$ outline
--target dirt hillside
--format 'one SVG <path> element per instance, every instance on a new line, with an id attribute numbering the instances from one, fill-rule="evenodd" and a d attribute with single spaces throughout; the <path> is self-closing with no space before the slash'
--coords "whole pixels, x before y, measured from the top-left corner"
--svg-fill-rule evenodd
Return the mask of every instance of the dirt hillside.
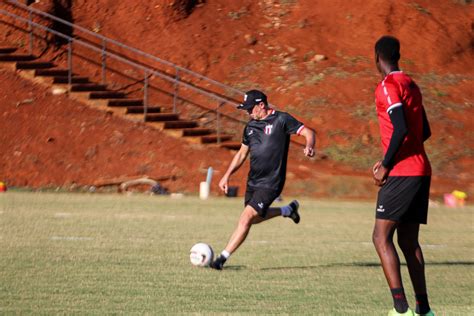
<path id="1" fill-rule="evenodd" d="M 265 91 L 276 108 L 290 112 L 318 131 L 318 150 L 329 158 L 307 161 L 301 158 L 297 147 L 292 150 L 286 193 L 314 196 L 373 197 L 376 188 L 371 187 L 367 170 L 381 155 L 374 105 L 374 90 L 380 78 L 373 64 L 373 43 L 383 34 L 395 34 L 402 42 L 402 69 L 415 78 L 423 91 L 426 109 L 432 125 L 433 135 L 426 146 L 434 168 L 433 192 L 436 197 L 457 188 L 474 194 L 472 170 L 474 141 L 472 120 L 474 93 L 473 25 L 474 9 L 470 1 L 376 1 L 311 0 L 259 1 L 243 0 L 227 1 L 221 0 L 193 1 L 195 6 L 175 8 L 179 1 L 140 1 L 136 2 L 79 0 L 68 2 L 72 22 L 242 90 L 258 87 Z M 174 191 L 196 192 L 198 181 L 204 180 L 206 167 L 211 166 L 222 173 L 232 156 L 230 152 L 177 142 L 171 137 L 137 123 L 125 122 L 119 118 L 84 107 L 63 97 L 51 96 L 49 91 L 18 78 L 12 72 L 2 71 L 0 86 L 2 101 L 0 105 L 2 133 L 0 140 L 1 150 L 0 174 L 10 185 L 38 187 L 53 186 L 87 185 L 100 178 L 142 174 L 157 175 L 178 175 L 178 179 L 164 184 Z M 7 32 L 8 26 L 1 24 L 2 42 L 15 44 L 20 42 L 19 34 Z M 32 6 L 50 12 L 55 2 L 41 1 Z M 246 170 L 242 170 L 234 179 L 242 187 Z"/>

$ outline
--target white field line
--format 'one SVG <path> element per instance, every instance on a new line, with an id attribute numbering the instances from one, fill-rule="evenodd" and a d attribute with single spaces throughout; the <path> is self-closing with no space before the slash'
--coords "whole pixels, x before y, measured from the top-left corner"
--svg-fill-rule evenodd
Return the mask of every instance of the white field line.
<path id="1" fill-rule="evenodd" d="M 447 245 L 439 244 L 429 244 L 423 245 L 422 243 L 421 248 L 434 249 L 439 248 L 443 248 L 447 247 Z"/>
<path id="2" fill-rule="evenodd" d="M 49 238 L 52 240 L 58 240 L 75 241 L 89 241 L 95 239 L 91 237 L 86 237 L 68 236 L 53 236 Z"/>
<path id="3" fill-rule="evenodd" d="M 61 213 L 56 213 L 55 212 L 54 217 L 59 218 L 67 218 L 72 216 L 72 214 L 70 213 L 63 213 L 59 212 Z"/>
<path id="4" fill-rule="evenodd" d="M 425 245 L 421 245 L 422 248 L 434 249 L 437 248 L 443 248 L 447 247 L 447 245 L 439 244 L 427 244 Z M 340 244 L 360 244 L 364 246 L 373 247 L 374 247 L 372 242 L 340 242 Z"/>
<path id="5" fill-rule="evenodd" d="M 264 240 L 252 240 L 251 243 L 256 244 L 266 244 L 270 243 L 270 241 Z"/>
<path id="6" fill-rule="evenodd" d="M 120 219 L 150 219 L 155 218 L 169 220 L 186 220 L 191 219 L 194 217 L 191 215 L 178 215 L 156 214 L 149 214 L 125 213 L 121 213 L 119 214 L 113 214 L 114 217 Z"/>

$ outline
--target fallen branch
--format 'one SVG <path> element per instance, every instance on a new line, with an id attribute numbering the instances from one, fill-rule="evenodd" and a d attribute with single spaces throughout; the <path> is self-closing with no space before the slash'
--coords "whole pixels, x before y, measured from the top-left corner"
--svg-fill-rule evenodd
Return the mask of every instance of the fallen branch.
<path id="1" fill-rule="evenodd" d="M 155 184 L 160 181 L 175 180 L 178 178 L 174 175 L 169 176 L 153 177 L 153 178 L 146 175 L 141 175 L 143 176 L 123 177 L 107 179 L 100 179 L 93 183 L 94 186 L 98 188 L 99 187 L 115 185 L 120 185 L 124 183 L 136 180 L 150 180 L 155 182 Z"/>
<path id="2" fill-rule="evenodd" d="M 137 179 L 124 182 L 120 184 L 119 188 L 119 192 L 122 192 L 127 191 L 128 187 L 138 185 L 150 185 L 150 187 L 152 187 L 158 184 L 158 182 L 152 179 L 146 178 L 139 178 L 141 179 Z"/>

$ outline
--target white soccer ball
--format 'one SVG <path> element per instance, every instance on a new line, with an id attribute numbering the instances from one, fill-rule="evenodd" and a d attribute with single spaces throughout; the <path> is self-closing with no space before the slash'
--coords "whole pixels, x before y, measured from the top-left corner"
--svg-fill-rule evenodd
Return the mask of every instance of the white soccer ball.
<path id="1" fill-rule="evenodd" d="M 208 267 L 212 261 L 214 256 L 213 250 L 212 249 L 208 244 L 204 243 L 196 243 L 190 250 L 190 259 L 191 263 L 195 266 L 202 267 Z"/>

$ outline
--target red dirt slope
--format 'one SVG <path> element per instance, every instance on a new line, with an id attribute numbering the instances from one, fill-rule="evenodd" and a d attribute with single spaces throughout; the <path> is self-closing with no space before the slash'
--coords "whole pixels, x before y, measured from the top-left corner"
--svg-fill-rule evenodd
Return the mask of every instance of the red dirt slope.
<path id="1" fill-rule="evenodd" d="M 329 156 L 329 162 L 306 162 L 293 159 L 287 189 L 292 192 L 314 196 L 337 194 L 344 196 L 373 196 L 374 189 L 365 175 L 372 162 L 381 157 L 377 123 L 374 115 L 373 90 L 380 79 L 373 64 L 373 44 L 382 34 L 392 34 L 400 38 L 402 45 L 401 67 L 413 76 L 423 90 L 426 108 L 435 133 L 426 146 L 434 167 L 433 192 L 438 195 L 457 188 L 474 194 L 472 170 L 474 141 L 472 122 L 473 106 L 473 5 L 468 1 L 453 1 L 403 0 L 399 1 L 289 0 L 236 1 L 210 0 L 194 9 L 187 18 L 177 20 L 169 16 L 169 1 L 126 2 L 81 0 L 73 3 L 72 14 L 75 23 L 241 89 L 260 87 L 268 93 L 271 102 L 295 115 L 318 130 L 318 148 Z M 31 118 L 31 112 L 21 113 L 29 104 L 13 107 L 18 100 L 29 97 L 18 90 L 16 96 L 12 83 L 22 81 L 3 71 L 0 86 L 11 107 L 2 106 L 2 126 L 9 126 L 1 141 L 2 152 L 9 159 L 2 159 L 2 174 L 17 185 L 26 185 L 26 174 L 33 175 L 27 185 L 36 186 L 51 184 L 60 185 L 73 182 L 85 184 L 93 178 L 143 173 L 164 175 L 171 172 L 183 175 L 183 183 L 172 185 L 173 189 L 195 190 L 209 164 L 222 171 L 231 156 L 229 152 L 176 145 L 175 140 L 140 125 L 121 122 L 116 118 L 81 107 L 80 114 L 70 114 L 69 122 L 64 123 L 57 109 L 52 112 L 59 116 L 43 115 L 26 125 L 26 117 Z M 50 102 L 41 87 L 30 88 L 39 107 Z M 64 99 L 58 99 L 58 106 L 72 110 L 79 105 Z M 3 32 L 2 40 L 12 43 L 18 42 L 18 35 Z M 47 9 L 50 2 L 41 0 L 35 7 Z M 314 59 L 315 54 L 324 54 L 328 59 L 319 62 Z M 75 156 L 64 151 L 66 142 L 71 152 L 79 153 Z M 321 180 L 330 184 L 321 189 Z M 36 95 L 37 89 L 41 92 L 41 102 Z M 67 140 L 61 139 L 61 135 L 67 135 Z M 59 172 L 50 172 L 60 166 Z"/>
<path id="2" fill-rule="evenodd" d="M 160 183 L 173 192 L 196 192 L 200 181 L 205 181 L 208 166 L 212 166 L 216 172 L 212 188 L 215 195 L 218 191 L 217 182 L 232 158 L 232 152 L 216 147 L 188 143 L 172 137 L 142 123 L 132 122 L 114 115 L 91 108 L 64 96 L 53 96 L 47 88 L 34 84 L 16 75 L 11 71 L 0 68 L 0 82 L 1 108 L 0 125 L 2 129 L 0 140 L 2 151 L 0 163 L 0 172 L 3 181 L 11 186 L 32 187 L 36 188 L 61 186 L 65 189 L 79 189 L 83 186 L 90 186 L 98 180 L 146 175 L 155 178 L 175 175 L 176 180 L 168 180 Z M 293 164 L 289 168 L 289 182 L 309 181 L 318 172 L 329 178 L 331 173 L 324 170 L 343 171 L 329 162 L 301 159 L 302 151 L 296 145 L 291 152 Z M 233 176 L 232 184 L 244 188 L 247 168 L 243 168 Z M 305 194 L 304 183 L 286 191 L 292 194 Z M 317 186 L 312 192 L 320 197 L 327 194 L 324 188 Z M 361 197 L 361 192 L 346 192 L 347 196 Z"/>

